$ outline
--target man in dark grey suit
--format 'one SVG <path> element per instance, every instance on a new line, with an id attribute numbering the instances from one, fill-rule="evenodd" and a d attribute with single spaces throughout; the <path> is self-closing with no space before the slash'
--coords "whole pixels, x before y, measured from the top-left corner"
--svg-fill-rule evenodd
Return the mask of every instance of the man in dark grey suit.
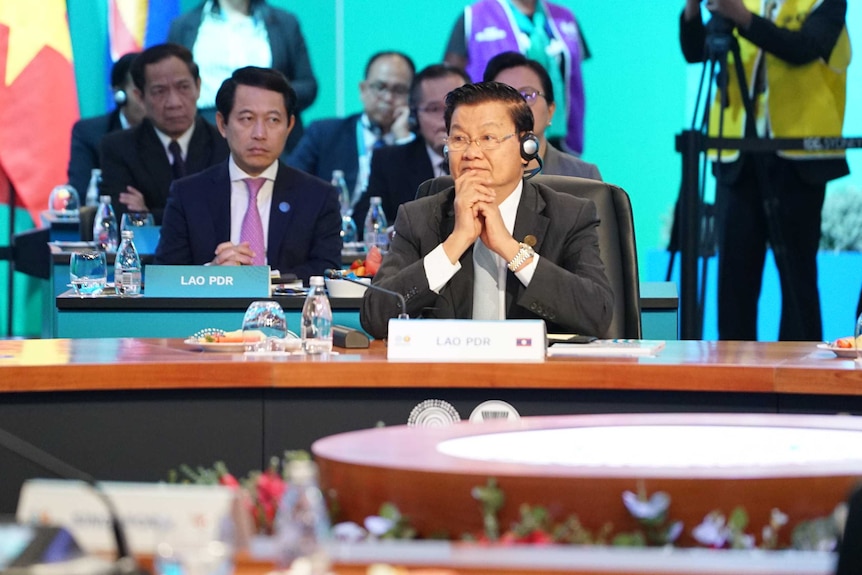
<path id="1" fill-rule="evenodd" d="M 456 184 L 449 190 L 401 205 L 395 223 L 395 235 L 373 284 L 403 294 L 411 317 L 479 319 L 544 318 L 550 330 L 595 335 L 603 334 L 611 321 L 613 297 L 598 250 L 596 207 L 593 203 L 523 180 L 524 167 L 534 157 L 533 115 L 518 90 L 495 81 L 458 87 L 447 96 L 445 117 L 448 133 L 449 164 Z M 387 337 L 389 320 L 399 312 L 396 299 L 373 289 L 365 292 L 360 315 L 363 328 L 376 338 Z"/>
<path id="2" fill-rule="evenodd" d="M 171 182 L 177 178 L 196 173 L 227 158 L 229 148 L 216 128 L 198 116 L 196 107 L 200 86 L 198 69 L 188 49 L 174 44 L 161 44 L 147 49 L 136 58 L 132 66 L 132 75 L 136 89 L 143 100 L 148 117 L 135 129 L 110 134 L 103 139 L 101 147 L 102 177 L 102 193 L 111 195 L 114 208 L 118 215 L 127 211 L 149 211 L 153 213 L 157 223 L 161 223 L 161 218 Z"/>

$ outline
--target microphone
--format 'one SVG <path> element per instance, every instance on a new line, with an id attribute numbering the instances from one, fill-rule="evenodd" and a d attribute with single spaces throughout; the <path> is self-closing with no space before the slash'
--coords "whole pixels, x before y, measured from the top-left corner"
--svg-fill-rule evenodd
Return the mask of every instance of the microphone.
<path id="1" fill-rule="evenodd" d="M 140 568 L 137 564 L 129 549 L 122 524 L 119 520 L 119 516 L 112 502 L 99 485 L 94 477 L 78 469 L 30 443 L 5 430 L 0 427 L 0 446 L 18 455 L 24 459 L 63 479 L 74 479 L 86 483 L 101 500 L 108 511 L 117 550 L 117 573 L 121 575 L 149 575 L 147 571 Z"/>
<path id="2" fill-rule="evenodd" d="M 543 168 L 543 161 L 540 156 L 536 155 L 535 159 L 539 162 L 537 167 L 530 170 L 524 170 L 524 180 L 527 180 L 535 176 L 540 173 Z"/>
<path id="3" fill-rule="evenodd" d="M 402 294 L 371 284 L 367 284 L 347 276 L 343 270 L 333 269 L 328 269 L 324 271 L 324 276 L 329 279 L 338 279 L 361 285 L 369 289 L 376 290 L 398 298 L 401 312 L 398 316 L 398 319 L 409 319 L 409 316 L 406 311 L 406 302 Z"/>

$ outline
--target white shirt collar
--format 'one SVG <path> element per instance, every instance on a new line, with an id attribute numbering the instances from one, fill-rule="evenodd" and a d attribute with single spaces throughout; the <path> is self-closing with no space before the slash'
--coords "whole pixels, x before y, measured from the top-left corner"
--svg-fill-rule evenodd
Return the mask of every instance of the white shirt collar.
<path id="1" fill-rule="evenodd" d="M 194 131 L 196 122 L 193 122 L 190 128 L 179 137 L 176 139 L 180 146 L 183 155 L 183 159 L 187 159 L 189 144 Z M 153 126 L 157 136 L 168 154 L 169 160 L 173 160 L 168 150 L 169 143 L 174 139 L 161 131 L 153 125 Z"/>
<path id="2" fill-rule="evenodd" d="M 426 141 L 425 145 L 426 151 L 430 160 L 435 177 L 446 175 L 446 171 L 442 170 L 441 165 L 444 161 L 443 155 L 438 154 Z"/>
<path id="3" fill-rule="evenodd" d="M 523 179 L 521 179 L 514 190 L 499 206 L 502 218 L 507 229 L 510 234 L 513 234 L 514 225 L 519 204 L 522 196 L 523 188 Z"/>
<path id="4" fill-rule="evenodd" d="M 229 159 L 229 175 L 232 182 L 254 177 L 243 171 L 235 162 L 232 152 Z M 278 160 L 276 160 L 261 173 L 258 177 L 262 177 L 274 182 L 278 169 Z"/>

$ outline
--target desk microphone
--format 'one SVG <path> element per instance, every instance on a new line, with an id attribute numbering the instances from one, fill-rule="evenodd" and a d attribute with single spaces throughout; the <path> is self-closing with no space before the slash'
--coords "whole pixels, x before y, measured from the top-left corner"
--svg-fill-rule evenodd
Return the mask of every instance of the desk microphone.
<path id="1" fill-rule="evenodd" d="M 5 430 L 0 427 L 0 446 L 18 455 L 27 461 L 63 479 L 69 479 L 78 480 L 86 483 L 101 500 L 107 509 L 111 524 L 117 550 L 116 571 L 117 575 L 149 575 L 147 571 L 139 567 L 129 549 L 124 530 L 115 507 L 110 499 L 100 486 L 94 477 L 78 469 L 28 442 Z"/>
<path id="2" fill-rule="evenodd" d="M 402 294 L 371 284 L 367 284 L 347 276 L 343 270 L 333 269 L 328 269 L 324 271 L 324 276 L 329 279 L 336 279 L 343 280 L 363 286 L 369 289 L 376 290 L 398 298 L 401 312 L 398 316 L 398 319 L 409 319 L 409 316 L 406 311 L 406 302 Z"/>

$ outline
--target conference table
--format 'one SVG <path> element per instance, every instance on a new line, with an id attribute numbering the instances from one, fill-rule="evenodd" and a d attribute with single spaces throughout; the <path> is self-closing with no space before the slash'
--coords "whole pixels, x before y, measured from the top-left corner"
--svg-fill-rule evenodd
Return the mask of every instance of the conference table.
<path id="1" fill-rule="evenodd" d="M 104 480 L 161 480 L 180 464 L 209 466 L 221 459 L 237 474 L 261 468 L 270 457 L 289 449 L 308 449 L 313 441 L 328 435 L 382 425 L 404 425 L 417 405 L 429 401 L 447 404 L 462 420 L 487 399 L 506 401 L 523 416 L 598 413 L 680 412 L 862 414 L 862 365 L 818 348 L 814 342 L 790 343 L 671 341 L 654 357 L 624 358 L 550 358 L 540 363 L 476 362 L 388 362 L 384 342 L 374 341 L 368 350 L 344 350 L 325 358 L 292 355 L 278 358 L 252 358 L 240 353 L 205 353 L 177 339 L 112 339 L 0 340 L 0 426 Z M 21 480 L 46 473 L 31 464 L 4 453 L 4 480 L 0 486 L 0 513 L 14 511 Z"/>

